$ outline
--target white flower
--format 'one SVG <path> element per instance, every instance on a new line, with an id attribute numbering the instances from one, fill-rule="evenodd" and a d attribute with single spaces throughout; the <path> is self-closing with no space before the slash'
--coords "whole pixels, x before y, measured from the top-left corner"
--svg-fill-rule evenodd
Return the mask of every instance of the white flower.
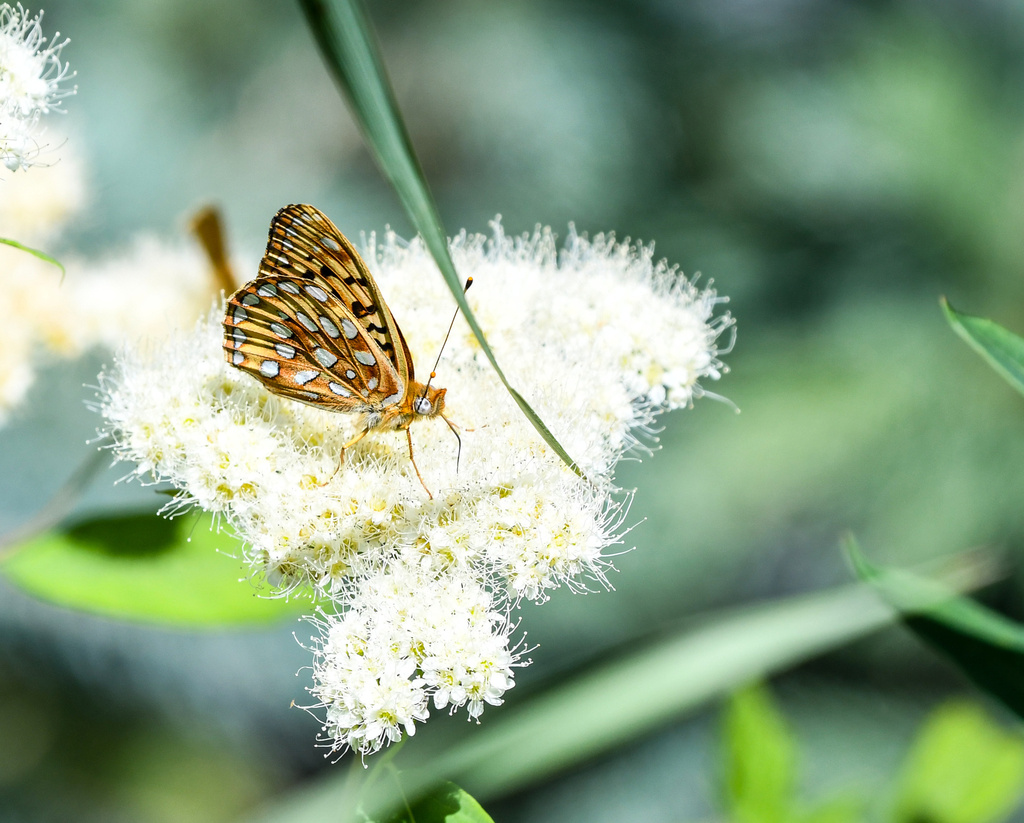
<path id="1" fill-rule="evenodd" d="M 584 480 L 569 470 L 537 434 L 497 379 L 464 322 L 457 322 L 434 384 L 447 387 L 446 414 L 462 428 L 461 449 L 441 419 L 420 421 L 412 428 L 416 465 L 434 494 L 431 500 L 415 475 L 403 432 L 372 433 L 346 452 L 345 465 L 337 467 L 341 446 L 358 431 L 358 420 L 270 395 L 256 380 L 223 362 L 221 309 L 199 323 L 193 333 L 120 353 L 115 369 L 101 376 L 101 408 L 118 457 L 137 463 L 133 473 L 144 480 L 168 480 L 182 491 L 171 512 L 195 504 L 222 514 L 245 542 L 249 563 L 285 590 L 306 583 L 334 601 L 334 610 L 319 617 L 320 639 L 314 642 L 314 695 L 326 715 L 325 733 L 331 746 L 370 754 L 425 718 L 428 704 L 478 717 L 486 705 L 500 704 L 519 664 L 510 612 L 524 599 L 542 602 L 563 583 L 579 591 L 607 584 L 607 549 L 620 541 L 628 496 L 616 492 L 610 479 L 616 463 L 661 412 L 686 406 L 702 394 L 701 381 L 721 376 L 717 338 L 732 322 L 728 315 L 712 316 L 720 299 L 709 289 L 701 291 L 646 249 L 600 235 L 589 241 L 572 232 L 561 251 L 549 230 L 508 239 L 496 223 L 492 239 L 462 234 L 451 243 L 457 269 L 476 280 L 469 298 L 508 376 L 588 476 Z M 403 244 L 389 234 L 381 247 L 371 241 L 365 256 L 407 339 L 421 375 L 430 366 L 444 335 L 454 303 L 421 243 Z"/>
<path id="2" fill-rule="evenodd" d="M 31 18 L 20 3 L 15 8 L 6 3 L 0 5 L 0 161 L 12 171 L 34 165 L 41 149 L 35 128 L 41 116 L 60 109 L 60 100 L 76 93 L 76 87 L 62 88 L 60 84 L 74 76 L 67 64 L 61 62 L 60 53 L 69 40 L 58 41 L 58 32 L 47 43 L 41 28 L 42 12 Z"/>

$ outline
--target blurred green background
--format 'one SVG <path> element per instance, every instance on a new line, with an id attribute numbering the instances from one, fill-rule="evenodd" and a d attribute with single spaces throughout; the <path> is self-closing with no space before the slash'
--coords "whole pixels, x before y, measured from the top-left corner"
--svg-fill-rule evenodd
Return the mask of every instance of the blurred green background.
<path id="1" fill-rule="evenodd" d="M 1021 399 L 952 334 L 938 307 L 938 297 L 1024 333 L 1024 5 L 1006 1 L 728 0 L 486 3 L 437 1 L 369 3 L 400 102 L 448 230 L 484 231 L 498 212 L 510 234 L 546 224 L 657 242 L 656 252 L 729 295 L 739 337 L 719 390 L 743 411 L 709 400 L 666 419 L 660 453 L 619 467 L 620 484 L 637 488 L 629 539 L 638 549 L 618 558 L 614 593 L 558 597 L 523 616 L 535 663 L 520 673 L 509 703 L 638 638 L 714 609 L 819 589 L 851 579 L 838 547 L 840 534 L 852 529 L 873 559 L 904 566 L 980 545 L 1005 551 L 1010 574 L 983 595 L 988 603 L 1021 618 L 1023 420 Z M 99 253 L 127 245 L 140 229 L 179 234 L 191 209 L 212 200 L 222 206 L 235 250 L 255 260 L 262 250 L 269 217 L 286 202 L 314 202 L 350 235 L 391 226 L 408 237 L 409 222 L 368 156 L 293 4 L 232 0 L 53 0 L 43 22 L 73 39 L 63 54 L 78 72 L 79 91 L 60 126 L 90 167 L 90 206 L 53 251 Z M 288 703 L 304 697 L 306 654 L 292 638 L 293 621 L 265 630 L 188 633 L 121 624 L 48 607 L 0 581 L 0 820 L 228 821 L 333 768 L 312 745 L 318 724 Z M 801 790 L 811 797 L 839 790 L 882 797 L 922 718 L 946 696 L 971 693 L 962 679 L 900 630 L 889 630 L 789 673 L 772 685 L 802 750 Z M 718 708 L 545 783 L 484 804 L 498 821 L 699 820 L 720 816 Z M 82 405 L 107 352 L 45 370 L 17 420 L 0 432 L 0 526 L 12 529 L 51 495 L 81 458 L 99 420 Z M 152 490 L 112 483 L 125 471 L 117 468 L 98 478 L 76 515 L 160 506 Z"/>

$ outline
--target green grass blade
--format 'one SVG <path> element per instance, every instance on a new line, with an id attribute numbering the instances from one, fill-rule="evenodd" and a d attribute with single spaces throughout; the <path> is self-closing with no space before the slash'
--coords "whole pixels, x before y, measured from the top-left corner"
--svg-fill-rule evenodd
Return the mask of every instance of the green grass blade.
<path id="1" fill-rule="evenodd" d="M 1024 339 L 989 319 L 958 313 L 943 297 L 941 304 L 948 321 L 955 331 L 1016 389 L 1024 395 Z"/>
<path id="2" fill-rule="evenodd" d="M 38 258 L 59 268 L 61 272 L 61 283 L 66 275 L 65 267 L 58 260 L 42 251 L 25 245 L 11 239 L 5 238 L 0 238 L 0 244 L 7 245 L 29 253 Z"/>
<path id="3" fill-rule="evenodd" d="M 505 387 L 548 445 L 579 475 L 584 474 L 521 394 L 510 385 L 465 298 L 463 284 L 455 270 L 438 210 L 430 192 L 401 115 L 385 69 L 379 46 L 364 9 L 358 0 L 299 0 L 323 57 L 343 92 L 381 170 L 395 189 L 415 228 L 423 238 L 481 347 Z"/>
<path id="4" fill-rule="evenodd" d="M 885 601 L 897 609 L 905 625 L 923 641 L 949 659 L 975 684 L 999 700 L 1020 717 L 1024 719 L 1024 627 L 941 585 L 901 571 L 883 569 L 873 566 L 863 555 L 853 540 L 847 540 L 846 550 L 856 574 L 875 588 Z"/>

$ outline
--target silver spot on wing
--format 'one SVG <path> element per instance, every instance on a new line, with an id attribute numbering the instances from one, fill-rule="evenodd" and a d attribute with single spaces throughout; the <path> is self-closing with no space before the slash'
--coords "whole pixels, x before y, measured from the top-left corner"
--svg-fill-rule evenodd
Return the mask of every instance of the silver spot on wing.
<path id="1" fill-rule="evenodd" d="M 314 350 L 314 356 L 318 362 L 326 368 L 331 368 L 338 360 L 337 356 L 323 348 L 319 347 Z"/>
<path id="2" fill-rule="evenodd" d="M 332 338 L 336 339 L 340 337 L 340 331 L 334 322 L 328 317 L 324 315 L 320 315 L 318 318 L 325 332 Z"/>
<path id="3" fill-rule="evenodd" d="M 306 285 L 305 288 L 306 292 L 322 303 L 328 302 L 328 294 L 322 289 L 314 285 Z"/>

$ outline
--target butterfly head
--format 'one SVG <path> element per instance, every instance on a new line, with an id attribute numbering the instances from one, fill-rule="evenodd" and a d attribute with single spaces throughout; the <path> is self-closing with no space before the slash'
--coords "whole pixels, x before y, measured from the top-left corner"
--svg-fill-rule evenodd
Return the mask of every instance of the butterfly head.
<path id="1" fill-rule="evenodd" d="M 444 409 L 446 389 L 442 388 L 441 389 L 433 388 L 428 385 L 422 391 L 417 393 L 413 401 L 412 406 L 413 411 L 417 416 L 428 417 L 436 416 L 442 413 Z"/>

